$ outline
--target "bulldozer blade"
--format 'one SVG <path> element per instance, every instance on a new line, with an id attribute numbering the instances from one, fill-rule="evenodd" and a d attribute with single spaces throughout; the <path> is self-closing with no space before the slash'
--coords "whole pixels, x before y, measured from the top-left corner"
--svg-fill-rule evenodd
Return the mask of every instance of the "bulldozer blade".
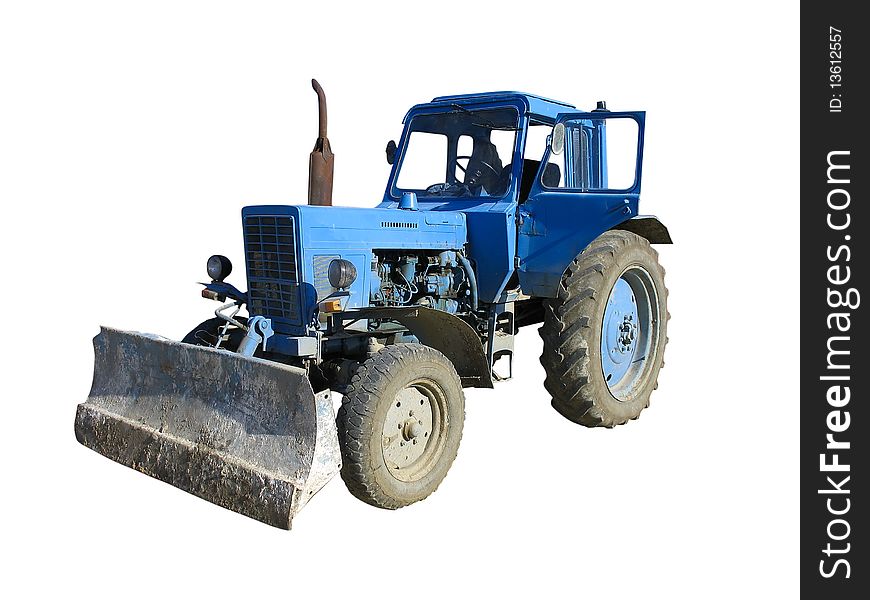
<path id="1" fill-rule="evenodd" d="M 94 338 L 95 358 L 94 378 L 88 401 L 78 405 L 74 431 L 79 442 L 109 458 L 221 506 L 276 527 L 290 529 L 294 514 L 341 469 L 341 460 L 330 392 L 315 393 L 303 369 L 255 358 L 247 358 L 233 352 L 179 343 L 157 336 L 105 328 Z"/>

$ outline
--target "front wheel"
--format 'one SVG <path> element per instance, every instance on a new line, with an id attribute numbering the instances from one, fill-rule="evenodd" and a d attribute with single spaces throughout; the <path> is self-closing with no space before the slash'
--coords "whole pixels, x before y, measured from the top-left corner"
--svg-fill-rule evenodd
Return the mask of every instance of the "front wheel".
<path id="1" fill-rule="evenodd" d="M 360 364 L 345 392 L 337 420 L 343 463 L 341 475 L 351 493 L 364 502 L 384 509 L 396 509 L 421 500 L 433 493 L 446 475 L 456 456 L 461 439 L 464 420 L 464 396 L 460 380 L 452 364 L 443 354 L 429 347 L 418 344 L 398 344 L 388 346 Z"/>
<path id="2" fill-rule="evenodd" d="M 658 255 L 646 239 L 626 231 L 612 230 L 600 235 L 572 262 L 562 279 L 557 297 L 544 302 L 544 322 L 540 330 L 545 345 L 541 360 L 546 372 L 545 388 L 551 393 L 553 407 L 565 417 L 582 425 L 612 427 L 636 418 L 648 406 L 651 393 L 656 388 L 667 339 L 667 291 L 664 281 L 664 270 L 658 262 Z"/>

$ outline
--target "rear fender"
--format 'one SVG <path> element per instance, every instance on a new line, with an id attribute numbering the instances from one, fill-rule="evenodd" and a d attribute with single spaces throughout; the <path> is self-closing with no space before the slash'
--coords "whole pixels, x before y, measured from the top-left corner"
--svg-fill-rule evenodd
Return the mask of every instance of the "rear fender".
<path id="1" fill-rule="evenodd" d="M 673 243 L 667 227 L 654 215 L 640 215 L 627 220 L 614 227 L 612 229 L 629 231 L 647 239 L 651 244 L 671 244 Z"/>

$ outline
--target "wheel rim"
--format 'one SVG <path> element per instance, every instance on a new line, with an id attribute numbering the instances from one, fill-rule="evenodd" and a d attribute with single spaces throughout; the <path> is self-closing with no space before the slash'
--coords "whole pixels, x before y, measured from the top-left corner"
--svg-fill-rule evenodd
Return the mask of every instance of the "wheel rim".
<path id="1" fill-rule="evenodd" d="M 601 335 L 601 365 L 604 378 L 610 392 L 616 399 L 625 402 L 632 400 L 643 383 L 652 364 L 657 345 L 659 318 L 659 305 L 655 287 L 651 277 L 645 269 L 635 266 L 627 269 L 615 283 L 609 295 L 602 320 Z"/>
<path id="2" fill-rule="evenodd" d="M 382 448 L 384 461 L 392 476 L 401 481 L 414 481 L 422 478 L 437 464 L 445 446 L 447 426 L 447 404 L 446 395 L 440 387 L 430 380 L 418 380 L 408 385 L 398 393 L 388 409 L 384 422 L 382 434 Z"/>

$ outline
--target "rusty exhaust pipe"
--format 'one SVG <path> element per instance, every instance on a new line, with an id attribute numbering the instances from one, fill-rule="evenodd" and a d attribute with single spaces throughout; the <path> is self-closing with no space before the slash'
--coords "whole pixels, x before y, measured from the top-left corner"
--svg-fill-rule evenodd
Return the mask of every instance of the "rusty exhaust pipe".
<path id="1" fill-rule="evenodd" d="M 334 157 L 327 135 L 327 111 L 325 95 L 323 89 L 316 80 L 312 78 L 312 85 L 318 97 L 319 117 L 319 125 L 318 138 L 310 155 L 309 174 L 308 205 L 332 206 L 333 175 L 334 171 Z"/>

